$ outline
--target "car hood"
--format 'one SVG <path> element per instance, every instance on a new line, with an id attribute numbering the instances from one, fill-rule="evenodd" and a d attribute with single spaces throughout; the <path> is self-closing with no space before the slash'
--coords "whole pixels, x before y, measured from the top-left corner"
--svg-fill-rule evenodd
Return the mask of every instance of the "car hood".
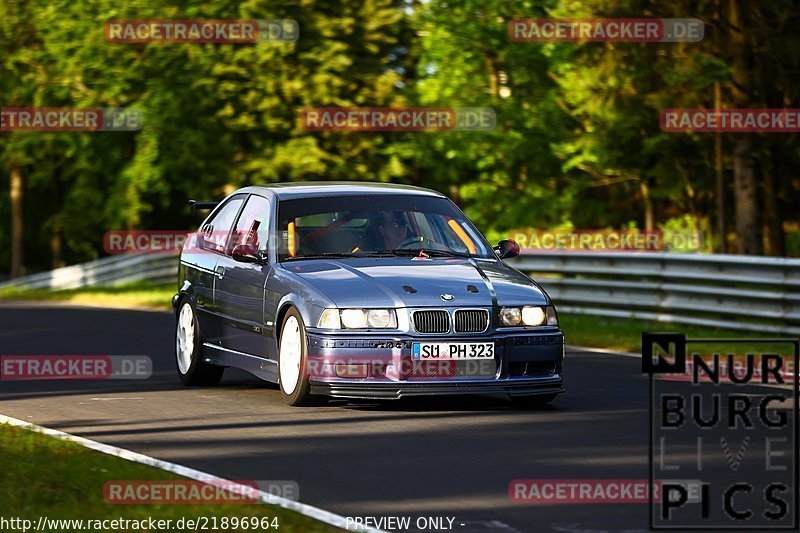
<path id="1" fill-rule="evenodd" d="M 546 305 L 549 300 L 543 290 L 526 276 L 499 261 L 478 261 L 458 258 L 452 259 L 413 260 L 409 258 L 355 258 L 342 260 L 307 260 L 283 264 L 286 269 L 312 285 L 330 298 L 337 307 L 416 307 L 443 306 L 462 307 L 477 306 Z M 445 301 L 441 295 L 450 295 L 455 298 L 451 301 Z"/>

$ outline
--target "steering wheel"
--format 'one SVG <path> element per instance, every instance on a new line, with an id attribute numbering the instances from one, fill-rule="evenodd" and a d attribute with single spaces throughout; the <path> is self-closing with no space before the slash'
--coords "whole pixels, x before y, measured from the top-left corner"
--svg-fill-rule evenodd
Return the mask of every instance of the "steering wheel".
<path id="1" fill-rule="evenodd" d="M 423 236 L 414 236 L 407 238 L 402 241 L 397 245 L 397 249 L 412 249 L 411 245 L 416 244 L 420 244 L 424 245 L 429 241 Z"/>

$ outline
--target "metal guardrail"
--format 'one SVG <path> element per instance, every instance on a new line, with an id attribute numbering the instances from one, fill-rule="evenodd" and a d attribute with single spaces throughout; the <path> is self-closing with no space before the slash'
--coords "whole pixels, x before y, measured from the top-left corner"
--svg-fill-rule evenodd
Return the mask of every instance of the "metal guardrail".
<path id="1" fill-rule="evenodd" d="M 156 254 L 118 255 L 19 278 L 0 284 L 0 288 L 39 289 L 65 290 L 87 287 L 120 285 L 140 281 L 148 281 L 154 283 L 177 283 L 178 258 L 177 254 Z"/>
<path id="2" fill-rule="evenodd" d="M 525 254 L 509 261 L 515 268 L 531 274 L 549 293 L 560 311 L 612 317 L 622 317 L 773 333 L 800 335 L 800 259 L 773 258 L 746 256 L 651 253 L 552 252 Z M 167 283 L 176 281 L 178 262 L 177 255 L 152 254 L 114 256 L 0 283 L 0 288 L 12 287 L 34 289 L 73 289 L 92 286 L 117 285 L 139 281 Z"/>
<path id="3" fill-rule="evenodd" d="M 624 253 L 554 252 L 525 254 L 508 262 L 516 268 L 531 274 L 548 292 L 560 311 L 615 317 L 626 317 L 677 323 L 730 328 L 741 330 L 800 335 L 800 259 L 708 254 L 698 255 L 667 253 Z"/>

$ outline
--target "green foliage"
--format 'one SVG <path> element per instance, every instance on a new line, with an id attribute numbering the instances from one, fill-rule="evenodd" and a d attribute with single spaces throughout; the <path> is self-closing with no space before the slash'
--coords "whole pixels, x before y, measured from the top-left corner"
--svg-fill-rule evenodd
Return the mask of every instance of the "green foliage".
<path id="1" fill-rule="evenodd" d="M 729 339 L 743 336 L 741 330 L 700 326 L 688 324 L 630 318 L 619 318 L 567 313 L 559 313 L 559 324 L 565 335 L 566 343 L 570 345 L 585 346 L 634 353 L 641 353 L 641 340 L 642 332 L 654 331 L 683 333 L 689 338 L 715 339 L 713 338 Z M 764 346 L 738 344 L 734 347 L 730 346 L 731 353 L 745 354 L 749 348 L 753 352 L 763 352 Z M 747 332 L 748 338 L 771 338 L 769 334 L 756 332 Z M 712 347 L 723 352 L 723 344 Z"/>
<path id="2" fill-rule="evenodd" d="M 68 264 L 101 255 L 103 234 L 110 229 L 189 229 L 193 223 L 186 210 L 186 199 L 216 199 L 239 186 L 301 180 L 365 180 L 407 183 L 439 189 L 453 197 L 487 234 L 502 235 L 512 228 L 574 228 L 644 227 L 648 208 L 657 226 L 687 214 L 705 229 L 712 225 L 715 201 L 713 135 L 663 133 L 658 122 L 663 107 L 713 107 L 713 83 L 721 83 L 725 105 L 731 101 L 731 59 L 720 45 L 713 2 L 632 0 L 546 1 L 477 0 L 414 2 L 396 0 L 344 1 L 303 0 L 294 4 L 269 0 L 153 1 L 0 0 L 0 101 L 4 107 L 130 107 L 144 113 L 144 126 L 140 132 L 71 133 L 0 132 L 0 271 L 7 271 L 10 260 L 8 177 L 12 168 L 21 169 L 25 182 L 25 256 L 29 269 L 49 268 L 54 240 L 63 240 L 63 258 Z M 546 17 L 699 17 L 707 22 L 705 41 L 698 43 L 524 43 L 510 41 L 506 27 L 511 18 Z M 489 132 L 309 132 L 300 123 L 303 108 L 320 107 L 492 107 L 498 124 Z M 103 23 L 109 19 L 296 19 L 300 27 L 299 41 L 250 44 L 113 44 L 103 38 Z M 753 10 L 749 38 L 760 45 L 751 107 L 797 107 L 800 35 L 791 0 L 781 0 Z M 796 213 L 800 149 L 788 135 L 757 138 L 758 154 L 773 154 L 777 196 L 783 213 Z"/>

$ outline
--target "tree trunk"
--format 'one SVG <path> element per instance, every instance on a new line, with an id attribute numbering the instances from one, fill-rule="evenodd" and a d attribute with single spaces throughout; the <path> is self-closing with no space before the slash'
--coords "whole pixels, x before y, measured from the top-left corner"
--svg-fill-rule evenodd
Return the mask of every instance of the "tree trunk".
<path id="1" fill-rule="evenodd" d="M 654 231 L 654 218 L 655 220 L 653 202 L 650 196 L 650 189 L 645 179 L 640 179 L 640 190 L 644 207 L 644 229 L 647 231 Z"/>
<path id="2" fill-rule="evenodd" d="M 762 234 L 758 206 L 758 193 L 753 160 L 753 141 L 751 133 L 740 133 L 734 144 L 734 172 L 736 228 L 737 232 L 737 246 L 739 254 L 760 255 L 763 251 Z M 752 81 L 752 49 L 745 33 L 751 21 L 744 11 L 749 4 L 740 0 L 730 0 L 730 51 L 732 58 L 732 83 L 731 88 L 733 104 L 736 108 L 751 107 Z"/>
<path id="3" fill-rule="evenodd" d="M 53 213 L 56 213 L 52 221 L 50 244 L 51 252 L 51 268 L 55 269 L 65 266 L 63 258 L 63 237 L 61 225 L 61 220 L 59 215 L 62 211 L 61 192 L 61 169 L 57 168 L 54 172 L 53 193 Z"/>
<path id="4" fill-rule="evenodd" d="M 760 255 L 764 252 L 761 236 L 757 197 L 758 193 L 753 161 L 752 135 L 748 133 L 743 133 L 736 140 L 734 150 L 734 182 L 736 206 L 735 212 L 736 216 L 737 244 L 739 254 L 754 255 Z"/>
<path id="5" fill-rule="evenodd" d="M 717 131 L 715 135 L 715 163 L 716 185 L 716 229 L 719 240 L 718 251 L 723 254 L 728 253 L 727 239 L 725 185 L 724 166 L 722 136 L 721 132 Z M 718 113 L 721 109 L 721 87 L 718 82 L 714 84 L 715 102 L 715 109 Z"/>
<path id="6" fill-rule="evenodd" d="M 12 167 L 10 173 L 10 191 L 11 213 L 11 265 L 10 276 L 14 278 L 22 276 L 24 272 L 24 257 L 23 210 L 23 176 L 20 168 L 16 167 Z"/>
<path id="7" fill-rule="evenodd" d="M 60 230 L 54 229 L 51 234 L 50 244 L 52 261 L 51 266 L 54 269 L 65 266 L 63 259 L 63 239 Z"/>
<path id="8" fill-rule="evenodd" d="M 776 187 L 775 166 L 771 151 L 767 152 L 763 158 L 761 167 L 764 190 L 764 211 L 767 224 L 767 254 L 774 256 L 784 256 L 786 251 L 785 248 L 785 235 L 783 227 L 783 219 L 779 199 L 779 192 Z"/>
<path id="9" fill-rule="evenodd" d="M 716 131 L 714 144 L 715 154 L 716 202 L 716 231 L 719 241 L 715 250 L 720 253 L 728 254 L 728 233 L 726 221 L 726 191 L 723 148 L 722 132 Z M 721 22 L 722 14 L 721 0 L 714 0 L 714 14 L 715 28 L 713 34 L 716 53 L 722 56 Z M 722 86 L 717 80 L 714 84 L 714 107 L 716 112 L 720 112 L 722 108 Z"/>

